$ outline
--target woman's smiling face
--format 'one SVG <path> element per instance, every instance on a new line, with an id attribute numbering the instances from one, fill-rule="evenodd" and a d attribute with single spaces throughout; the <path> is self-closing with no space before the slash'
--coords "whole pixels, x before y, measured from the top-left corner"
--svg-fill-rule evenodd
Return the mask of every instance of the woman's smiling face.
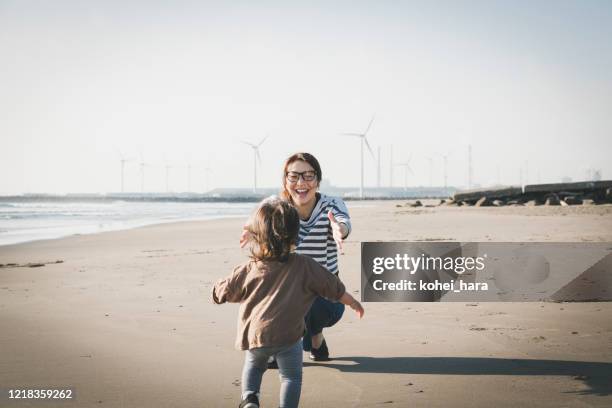
<path id="1" fill-rule="evenodd" d="M 288 165 L 286 172 L 287 174 L 294 173 L 299 173 L 301 174 L 295 182 L 290 182 L 286 176 L 285 181 L 285 188 L 289 193 L 295 206 L 300 207 L 313 203 L 316 197 L 316 192 L 319 185 L 318 176 L 312 166 L 307 162 L 300 160 L 296 160 Z M 305 172 L 314 172 L 315 176 L 312 181 L 304 181 Z"/>

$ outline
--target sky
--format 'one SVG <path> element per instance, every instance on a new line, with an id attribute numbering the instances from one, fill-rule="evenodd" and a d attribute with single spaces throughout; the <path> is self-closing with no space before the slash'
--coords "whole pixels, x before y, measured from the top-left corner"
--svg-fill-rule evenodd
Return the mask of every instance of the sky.
<path id="1" fill-rule="evenodd" d="M 598 169 L 604 179 L 612 179 L 612 1 L 376 1 L 296 2 L 116 1 L 0 1 L 0 194 L 39 193 L 100 193 L 121 191 L 121 157 L 124 162 L 124 190 L 139 192 L 189 191 L 200 192 L 217 187 L 253 187 L 253 150 L 241 141 L 257 143 L 269 135 L 260 148 L 261 161 L 257 166 L 259 187 L 279 186 L 284 158 L 297 151 L 309 151 L 321 161 L 324 178 L 338 187 L 360 185 L 360 147 L 358 139 L 341 135 L 345 132 L 363 132 L 374 116 L 367 138 L 376 155 L 380 147 L 381 185 L 408 186 L 441 186 L 444 182 L 443 155 L 447 155 L 447 184 L 464 188 L 468 183 L 468 145 L 472 150 L 473 185 L 560 182 L 565 176 L 579 182 Z M 367 151 L 364 160 L 366 186 L 377 185 L 377 162 Z M 406 181 L 400 163 L 408 161 L 412 170 Z"/>

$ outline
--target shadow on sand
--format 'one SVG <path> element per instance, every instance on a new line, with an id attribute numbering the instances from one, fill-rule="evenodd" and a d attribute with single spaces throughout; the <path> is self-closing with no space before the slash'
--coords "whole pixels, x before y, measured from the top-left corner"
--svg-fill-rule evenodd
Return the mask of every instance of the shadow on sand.
<path id="1" fill-rule="evenodd" d="M 612 363 L 553 360 L 489 358 L 469 357 L 338 357 L 331 361 L 315 363 L 305 362 L 304 366 L 323 366 L 337 369 L 343 372 L 366 373 L 415 374 L 472 375 L 487 375 L 568 376 L 583 382 L 590 389 L 581 391 L 567 391 L 583 395 L 591 395 L 606 396 L 612 393 Z M 335 362 L 344 362 L 336 365 Z"/>

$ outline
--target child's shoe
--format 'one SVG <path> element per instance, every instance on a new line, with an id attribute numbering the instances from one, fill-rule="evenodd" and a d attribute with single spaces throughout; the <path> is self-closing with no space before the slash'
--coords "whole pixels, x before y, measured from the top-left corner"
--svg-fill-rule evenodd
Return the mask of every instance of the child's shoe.
<path id="1" fill-rule="evenodd" d="M 248 394 L 247 398 L 242 401 L 239 406 L 239 408 L 259 408 L 259 402 L 258 398 L 256 394 Z"/>
<path id="2" fill-rule="evenodd" d="M 316 361 L 329 361 L 329 352 L 326 343 L 325 339 L 324 339 L 321 345 L 317 350 L 313 346 L 310 351 L 310 359 Z"/>

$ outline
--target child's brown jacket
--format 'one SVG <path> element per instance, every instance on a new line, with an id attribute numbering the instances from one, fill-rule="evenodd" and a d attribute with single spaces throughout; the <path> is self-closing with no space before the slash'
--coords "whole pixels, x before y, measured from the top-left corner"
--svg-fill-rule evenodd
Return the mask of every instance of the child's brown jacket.
<path id="1" fill-rule="evenodd" d="M 329 272 L 312 259 L 303 255 L 291 254 L 287 262 L 267 261 L 249 261 L 237 267 L 229 277 L 219 280 L 213 288 L 212 299 L 215 303 L 240 302 L 236 348 L 244 350 L 261 347 L 288 345 L 294 343 L 304 334 L 304 317 L 317 295 L 333 300 L 338 300 L 345 293 L 345 287 L 338 277 Z"/>

